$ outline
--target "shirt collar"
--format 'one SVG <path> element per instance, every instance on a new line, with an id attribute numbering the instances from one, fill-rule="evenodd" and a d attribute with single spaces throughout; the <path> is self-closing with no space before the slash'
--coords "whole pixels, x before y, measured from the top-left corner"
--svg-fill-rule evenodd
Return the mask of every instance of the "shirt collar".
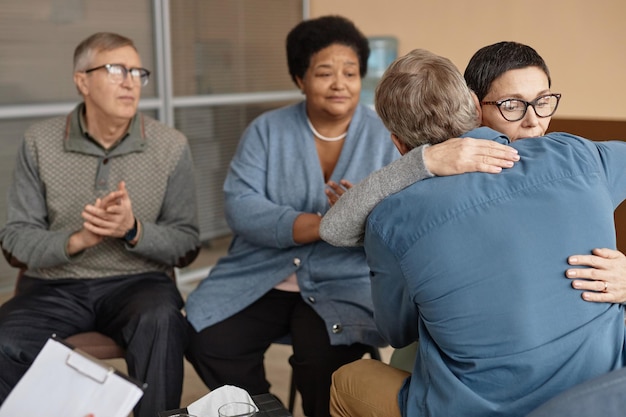
<path id="1" fill-rule="evenodd" d="M 99 145 L 89 134 L 86 127 L 85 112 L 85 103 L 80 103 L 67 117 L 65 141 L 64 141 L 66 151 L 71 151 L 98 155 L 107 154 L 111 155 L 136 151 L 139 152 L 145 148 L 146 142 L 143 115 L 139 112 L 132 118 L 126 133 L 116 144 L 106 150 Z"/>
<path id="2" fill-rule="evenodd" d="M 486 139 L 495 141 L 502 144 L 507 144 L 507 145 L 511 143 L 510 139 L 505 135 L 492 129 L 488 127 L 480 127 L 467 132 L 460 137 L 466 137 Z"/>

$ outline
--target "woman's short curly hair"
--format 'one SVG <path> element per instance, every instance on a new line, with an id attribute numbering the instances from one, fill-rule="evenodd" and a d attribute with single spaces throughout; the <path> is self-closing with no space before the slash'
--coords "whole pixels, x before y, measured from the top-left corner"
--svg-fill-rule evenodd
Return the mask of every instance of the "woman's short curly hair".
<path id="1" fill-rule="evenodd" d="M 296 82 L 296 77 L 302 79 L 309 67 L 311 58 L 314 54 L 327 47 L 334 44 L 340 44 L 352 48 L 358 56 L 361 79 L 365 76 L 367 71 L 367 63 L 370 53 L 368 40 L 358 29 L 353 22 L 341 16 L 331 15 L 303 21 L 294 27 L 289 33 L 286 40 L 286 49 L 289 72 L 293 81 Z"/>

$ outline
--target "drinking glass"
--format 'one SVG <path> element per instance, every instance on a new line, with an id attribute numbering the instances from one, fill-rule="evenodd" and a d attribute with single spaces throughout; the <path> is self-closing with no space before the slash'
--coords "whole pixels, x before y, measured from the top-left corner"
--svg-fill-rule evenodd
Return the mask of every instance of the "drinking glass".
<path id="1" fill-rule="evenodd" d="M 256 407 L 250 403 L 242 402 L 230 402 L 232 403 L 227 403 L 221 406 L 218 410 L 219 417 L 253 417 L 256 413 Z"/>

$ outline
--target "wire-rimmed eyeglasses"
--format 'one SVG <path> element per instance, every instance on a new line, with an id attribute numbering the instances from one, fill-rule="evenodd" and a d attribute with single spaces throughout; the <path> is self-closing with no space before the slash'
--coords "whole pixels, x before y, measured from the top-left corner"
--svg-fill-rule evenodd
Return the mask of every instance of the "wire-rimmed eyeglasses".
<path id="1" fill-rule="evenodd" d="M 121 83 L 125 80 L 128 74 L 130 74 L 132 82 L 139 83 L 142 87 L 147 85 L 149 80 L 150 71 L 143 68 L 127 68 L 121 64 L 106 64 L 83 71 L 87 73 L 102 69 L 106 69 L 109 81 L 116 84 Z"/>
<path id="2" fill-rule="evenodd" d="M 496 101 L 484 101 L 480 103 L 483 105 L 493 105 L 497 106 L 504 119 L 511 122 L 519 121 L 525 117 L 528 107 L 532 106 L 537 116 L 541 118 L 550 117 L 556 112 L 562 94 L 554 94 L 541 95 L 531 102 L 519 99 L 507 99 Z"/>

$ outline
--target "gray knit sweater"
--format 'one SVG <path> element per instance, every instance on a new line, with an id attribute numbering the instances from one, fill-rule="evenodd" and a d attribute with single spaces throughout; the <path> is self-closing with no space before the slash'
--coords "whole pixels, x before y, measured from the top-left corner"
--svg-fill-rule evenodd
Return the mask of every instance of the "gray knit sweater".
<path id="1" fill-rule="evenodd" d="M 184 266 L 194 259 L 199 249 L 199 233 L 197 224 L 195 191 L 191 157 L 186 138 L 179 132 L 140 113 L 133 119 L 127 136 L 114 147 L 105 150 L 83 133 L 78 115 L 82 108 L 82 103 L 69 116 L 50 119 L 34 125 L 27 130 L 20 150 L 9 195 L 7 224 L 0 232 L 2 248 L 12 265 L 26 268 L 29 276 L 45 278 L 93 278 L 135 274 L 160 270 L 171 275 L 174 266 Z M 65 252 L 69 236 L 79 230 L 83 222 L 81 215 L 84 206 L 116 189 L 122 179 L 126 183 L 135 216 L 141 223 L 143 229 L 138 242 L 133 248 L 121 239 L 107 238 L 100 244 L 71 257 Z"/>
<path id="2" fill-rule="evenodd" d="M 423 152 L 428 145 L 423 145 L 412 150 L 400 158 L 370 175 L 343 194 L 322 218 L 320 229 L 320 235 L 323 240 L 335 246 L 344 246 L 349 247 L 362 246 L 367 218 L 376 205 L 387 197 L 402 190 L 417 181 L 433 176 L 424 165 Z"/>

